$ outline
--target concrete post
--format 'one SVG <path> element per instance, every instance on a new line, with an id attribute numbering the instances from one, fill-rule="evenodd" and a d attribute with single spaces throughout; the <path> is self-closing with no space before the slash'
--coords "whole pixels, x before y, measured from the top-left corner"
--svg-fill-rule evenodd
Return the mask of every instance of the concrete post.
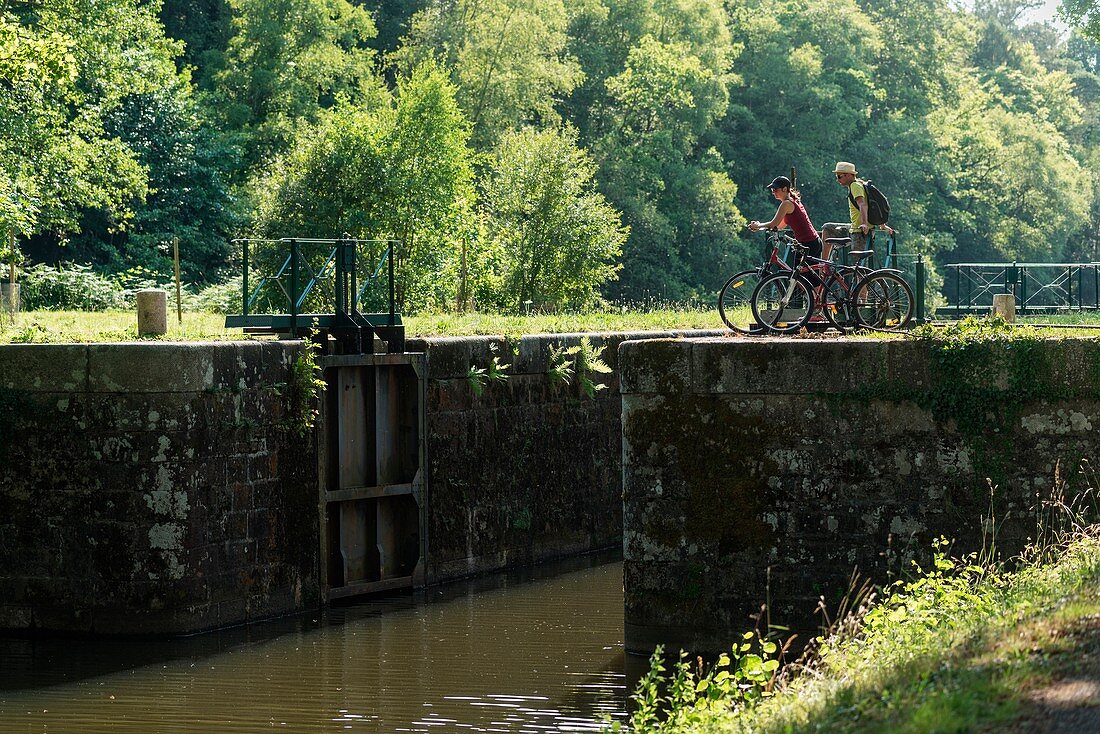
<path id="1" fill-rule="evenodd" d="M 1011 323 L 1015 323 L 1015 296 L 1010 293 L 1006 294 L 993 294 L 993 306 L 992 315 L 995 317 L 999 315 L 1003 317 L 1006 322 Z"/>
<path id="2" fill-rule="evenodd" d="M 167 292 L 159 289 L 145 289 L 137 292 L 136 296 L 138 329 L 139 336 L 154 335 L 163 335 L 167 333 Z"/>

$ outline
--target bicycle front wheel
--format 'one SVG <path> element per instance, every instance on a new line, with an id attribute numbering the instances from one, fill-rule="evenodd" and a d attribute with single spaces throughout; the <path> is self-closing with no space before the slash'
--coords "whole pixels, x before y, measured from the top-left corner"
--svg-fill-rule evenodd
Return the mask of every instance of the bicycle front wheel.
<path id="1" fill-rule="evenodd" d="M 755 322 L 751 306 L 752 295 L 761 279 L 760 271 L 755 269 L 740 272 L 731 277 L 720 290 L 718 298 L 718 306 L 721 317 L 726 326 L 736 332 L 746 334 L 750 333 L 751 327 Z"/>
<path id="2" fill-rule="evenodd" d="M 891 272 L 874 272 L 857 285 L 855 293 L 855 314 L 860 325 L 872 328 L 892 331 L 905 328 L 912 318 L 914 307 L 914 295 L 909 285 L 901 276 Z"/>
<path id="3" fill-rule="evenodd" d="M 801 276 L 790 273 L 775 273 L 764 278 L 757 287 L 752 297 L 752 311 L 755 319 L 769 331 L 777 333 L 790 333 L 803 327 L 809 320 L 813 312 L 815 304 L 811 287 Z"/>

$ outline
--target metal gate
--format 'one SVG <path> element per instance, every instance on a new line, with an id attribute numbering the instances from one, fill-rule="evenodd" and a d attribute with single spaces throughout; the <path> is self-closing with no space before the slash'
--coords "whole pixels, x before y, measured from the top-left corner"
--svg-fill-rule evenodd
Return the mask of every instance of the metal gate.
<path id="1" fill-rule="evenodd" d="M 426 498 L 424 463 L 424 403 L 425 373 L 422 353 L 334 355 L 319 360 L 327 386 L 324 400 L 319 468 L 321 533 L 321 585 L 324 601 L 423 585 L 427 544 L 425 514 Z"/>

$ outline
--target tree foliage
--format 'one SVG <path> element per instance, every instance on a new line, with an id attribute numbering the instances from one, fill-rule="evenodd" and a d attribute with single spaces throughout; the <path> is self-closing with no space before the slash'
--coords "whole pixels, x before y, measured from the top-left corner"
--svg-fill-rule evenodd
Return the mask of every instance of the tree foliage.
<path id="1" fill-rule="evenodd" d="M 604 283 L 614 278 L 619 266 L 615 264 L 627 235 L 617 211 L 595 190 L 596 165 L 576 144 L 576 133 L 570 130 L 528 130 L 507 134 L 494 154 L 485 186 L 485 203 L 490 239 L 501 254 L 497 262 L 499 289 L 495 292 L 482 293 L 482 298 L 510 311 L 521 311 L 526 304 L 536 310 L 582 309 L 593 306 Z"/>
<path id="2" fill-rule="evenodd" d="M 332 105 L 340 95 L 354 102 L 377 100 L 382 90 L 374 71 L 374 53 L 368 44 L 377 32 L 367 11 L 344 0 L 231 0 L 233 33 L 226 48 L 224 66 L 215 78 L 214 108 L 227 130 L 238 132 L 244 151 L 243 163 L 247 171 L 286 149 L 299 126 L 317 121 L 322 110 Z"/>
<path id="3" fill-rule="evenodd" d="M 45 0 L 33 3 L 0 5 L 0 126 L 6 132 L 0 138 L 0 227 L 28 234 L 45 231 L 79 232 L 80 211 L 87 206 L 101 207 L 123 220 L 133 200 L 143 196 L 147 188 L 144 172 L 132 150 L 104 130 L 104 119 L 127 95 L 155 90 L 169 82 L 176 72 L 172 60 L 179 47 L 165 37 L 154 5 L 128 0 Z"/>
<path id="4" fill-rule="evenodd" d="M 144 201 L 135 203 L 132 215 L 123 230 L 117 232 L 108 211 L 89 208 L 82 214 L 83 232 L 71 238 L 66 249 L 67 258 L 104 263 L 113 271 L 139 267 L 168 276 L 172 271 L 172 253 L 168 243 L 179 240 L 182 275 L 190 282 L 209 282 L 222 276 L 228 252 L 227 240 L 237 224 L 237 212 L 223 172 L 234 160 L 236 151 L 226 144 L 223 137 L 204 134 L 198 105 L 182 82 L 153 92 L 128 96 L 105 119 L 105 132 L 127 144 L 148 173 L 148 192 Z"/>
<path id="5" fill-rule="evenodd" d="M 453 301 L 459 248 L 468 226 L 474 197 L 468 124 L 455 100 L 454 89 L 441 69 L 428 62 L 400 81 L 395 99 L 387 98 L 381 105 L 343 104 L 324 114 L 318 124 L 302 130 L 288 153 L 278 159 L 270 174 L 258 183 L 257 234 L 270 237 L 340 237 L 345 232 L 357 238 L 397 239 L 395 263 L 399 277 L 398 302 L 402 308 L 440 307 Z"/>
<path id="6" fill-rule="evenodd" d="M 481 147 L 491 147 L 505 133 L 527 124 L 556 124 L 559 120 L 556 106 L 579 82 L 581 75 L 577 62 L 565 54 L 567 19 L 564 0 L 434 0 L 411 20 L 411 30 L 403 48 L 392 56 L 400 68 L 407 69 L 430 58 L 440 58 L 452 74 L 460 104 L 473 124 L 475 142 Z"/>
<path id="7" fill-rule="evenodd" d="M 1097 258 L 1100 254 L 1100 16 L 1096 0 L 1063 0 L 1062 13 L 1076 28 L 1068 35 L 1023 20 L 1036 0 L 979 0 L 964 7 L 946 0 L 208 0 L 0 0 L 0 233 L 20 232 L 22 250 L 35 260 L 83 259 L 106 271 L 167 268 L 165 242 L 178 236 L 189 279 L 213 279 L 227 262 L 226 239 L 242 231 L 331 237 L 341 234 L 399 239 L 400 297 L 405 308 L 440 308 L 477 302 L 514 310 L 527 301 L 547 309 L 577 308 L 599 299 L 711 299 L 724 274 L 758 260 L 757 244 L 742 228 L 744 216 L 771 217 L 775 203 L 761 185 L 797 166 L 804 202 L 816 224 L 847 219 L 847 203 L 830 172 L 836 160 L 852 160 L 890 196 L 902 246 L 942 264 L 956 260 Z"/>

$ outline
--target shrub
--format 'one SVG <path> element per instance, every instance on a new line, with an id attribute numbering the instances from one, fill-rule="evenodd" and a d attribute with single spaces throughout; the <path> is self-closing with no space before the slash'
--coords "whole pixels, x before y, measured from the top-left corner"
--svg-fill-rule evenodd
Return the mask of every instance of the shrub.
<path id="1" fill-rule="evenodd" d="M 25 270 L 21 279 L 21 297 L 24 310 L 77 310 L 94 311 L 122 307 L 126 301 L 126 291 L 117 281 L 93 271 L 90 265 L 70 264 L 61 264 L 55 268 L 44 265 L 36 265 Z"/>
<path id="2" fill-rule="evenodd" d="M 221 314 L 241 312 L 241 277 L 235 277 L 223 282 L 209 285 L 190 298 L 185 294 L 183 299 L 184 305 L 187 310 Z"/>

